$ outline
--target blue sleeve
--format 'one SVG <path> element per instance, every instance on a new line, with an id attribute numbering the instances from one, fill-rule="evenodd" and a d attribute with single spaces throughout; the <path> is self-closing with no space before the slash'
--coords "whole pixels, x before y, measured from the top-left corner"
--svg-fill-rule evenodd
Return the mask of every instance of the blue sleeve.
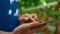
<path id="1" fill-rule="evenodd" d="M 0 30 L 10 32 L 14 30 L 18 25 L 18 7 L 17 9 L 18 5 L 18 4 L 16 0 L 12 1 L 12 2 L 9 0 L 0 0 Z"/>

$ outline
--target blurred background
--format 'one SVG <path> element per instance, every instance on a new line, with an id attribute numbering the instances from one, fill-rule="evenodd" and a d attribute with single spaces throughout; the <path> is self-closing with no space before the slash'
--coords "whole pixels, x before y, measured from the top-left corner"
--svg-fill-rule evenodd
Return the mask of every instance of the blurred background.
<path id="1" fill-rule="evenodd" d="M 41 29 L 34 34 L 60 34 L 60 0 L 18 0 L 18 4 L 19 12 L 20 15 L 27 13 L 31 14 L 35 14 L 33 13 L 37 14 L 38 17 L 40 22 L 44 22 L 44 21 L 53 19 L 56 20 L 54 23 L 50 23 L 48 24 L 44 27 L 41 28 L 43 29 Z"/>

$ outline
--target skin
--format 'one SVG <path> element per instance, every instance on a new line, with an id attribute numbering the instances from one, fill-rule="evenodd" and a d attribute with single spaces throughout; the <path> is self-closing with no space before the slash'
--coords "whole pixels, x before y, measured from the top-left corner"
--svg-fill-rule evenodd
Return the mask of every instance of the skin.
<path id="1" fill-rule="evenodd" d="M 18 18 L 19 22 L 29 21 L 28 23 L 22 24 L 20 23 L 20 25 L 14 29 L 12 32 L 4 32 L 4 31 L 0 31 L 0 34 L 34 34 L 34 32 L 35 32 L 40 29 L 39 27 L 34 29 L 31 29 L 31 28 L 36 26 L 39 25 L 39 22 L 37 21 L 37 15 L 36 14 L 25 14 L 21 16 Z M 31 21 L 29 21 L 29 18 Z M 29 17 L 29 16 L 31 16 Z M 32 17 L 30 18 L 30 17 Z M 35 20 L 35 22 L 34 21 Z M 31 18 L 32 18 L 32 19 Z"/>

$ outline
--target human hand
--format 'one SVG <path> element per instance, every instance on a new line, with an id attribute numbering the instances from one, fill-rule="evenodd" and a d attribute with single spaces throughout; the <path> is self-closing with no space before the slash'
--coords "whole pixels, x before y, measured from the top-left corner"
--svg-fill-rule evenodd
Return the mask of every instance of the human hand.
<path id="1" fill-rule="evenodd" d="M 25 14 L 19 17 L 19 22 L 22 23 L 26 23 L 33 22 L 38 20 L 38 18 L 36 14 Z"/>
<path id="2" fill-rule="evenodd" d="M 35 34 L 33 33 L 40 29 L 39 27 L 34 29 L 30 29 L 32 28 L 40 24 L 38 23 L 40 22 L 30 22 L 32 23 L 23 24 L 14 29 L 12 34 Z"/>

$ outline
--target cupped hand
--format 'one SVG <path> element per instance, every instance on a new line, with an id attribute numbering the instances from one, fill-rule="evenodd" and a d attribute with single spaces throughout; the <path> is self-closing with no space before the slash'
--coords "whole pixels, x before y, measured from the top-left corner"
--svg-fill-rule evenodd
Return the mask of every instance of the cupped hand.
<path id="1" fill-rule="evenodd" d="M 40 22 L 33 22 L 29 23 L 23 24 L 14 29 L 12 34 L 35 34 L 33 33 L 40 29 L 39 27 L 34 29 L 30 29 L 32 28 L 40 24 L 38 23 Z"/>

